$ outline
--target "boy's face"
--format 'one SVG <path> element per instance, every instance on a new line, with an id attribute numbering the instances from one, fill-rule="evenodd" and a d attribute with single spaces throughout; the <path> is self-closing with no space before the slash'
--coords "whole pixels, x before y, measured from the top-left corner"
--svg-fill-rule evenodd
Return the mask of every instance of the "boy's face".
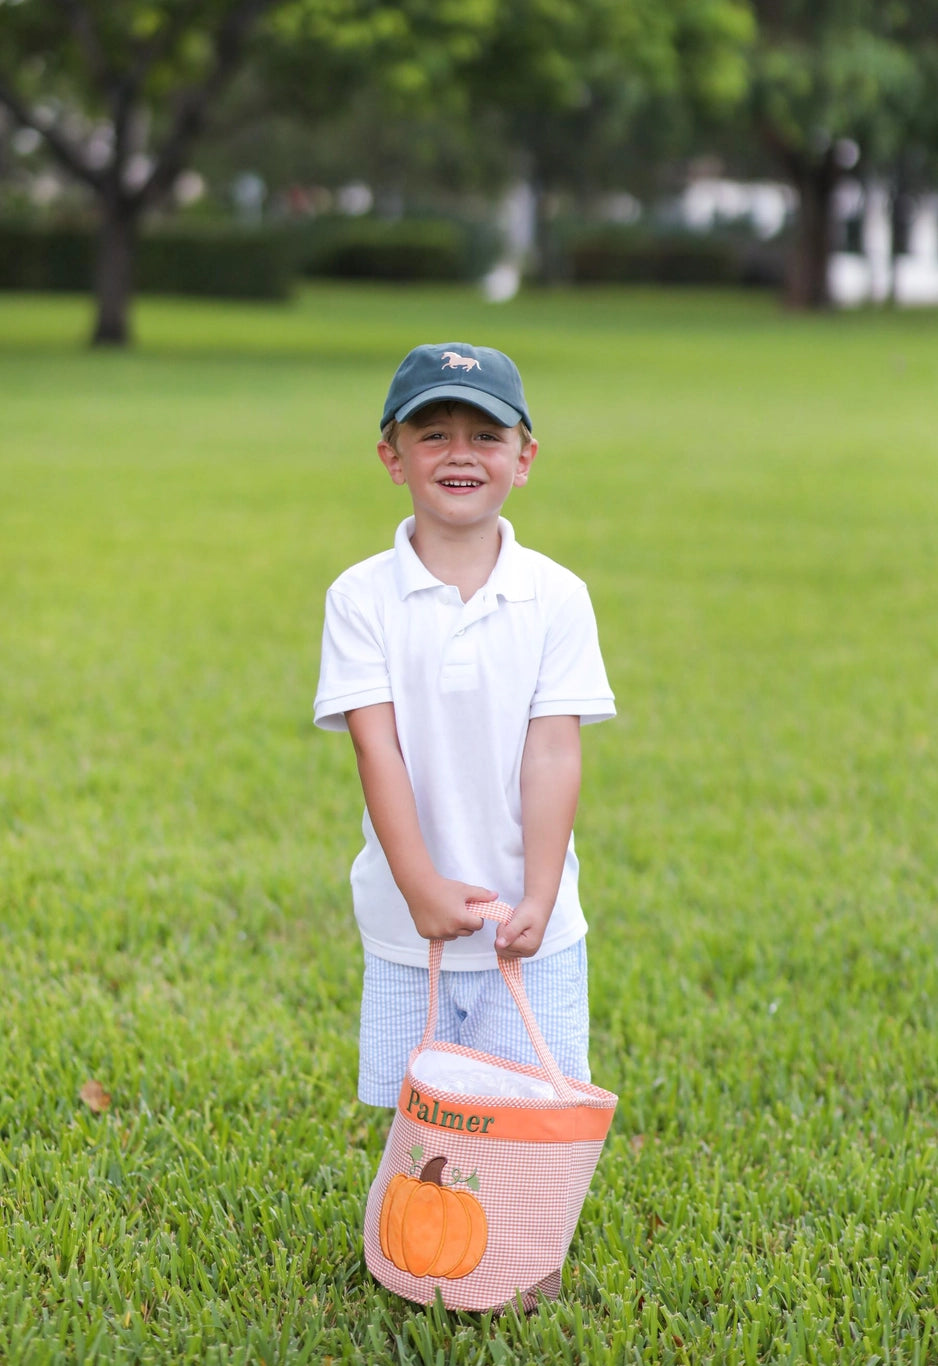
<path id="1" fill-rule="evenodd" d="M 460 403 L 446 402 L 422 409 L 401 425 L 395 447 L 382 439 L 377 452 L 396 484 L 408 486 L 417 518 L 452 528 L 473 526 L 496 519 L 512 487 L 523 487 L 537 450 L 537 441 L 524 442 L 519 427 L 502 427 L 479 409 Z"/>

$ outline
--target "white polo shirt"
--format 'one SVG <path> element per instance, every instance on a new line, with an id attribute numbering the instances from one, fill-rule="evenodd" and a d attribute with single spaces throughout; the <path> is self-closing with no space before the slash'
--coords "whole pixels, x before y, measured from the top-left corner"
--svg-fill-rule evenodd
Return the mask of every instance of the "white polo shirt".
<path id="1" fill-rule="evenodd" d="M 489 581 L 465 604 L 456 588 L 435 579 L 412 549 L 413 517 L 399 525 L 393 547 L 346 570 L 327 593 L 320 678 L 315 704 L 315 723 L 326 730 L 345 731 L 347 710 L 392 701 L 401 750 L 414 791 L 421 830 L 433 864 L 441 875 L 492 889 L 512 905 L 523 897 L 524 865 L 521 817 L 521 761 L 530 719 L 550 715 L 578 715 L 584 723 L 612 718 L 616 710 L 599 649 L 595 619 L 585 583 L 549 558 L 517 544 L 510 523 L 500 518 L 501 548 Z M 363 822 L 365 844 L 352 866 L 353 906 L 364 946 L 376 955 L 403 964 L 427 965 L 427 942 L 418 935 L 366 811 Z M 578 864 L 571 836 L 558 896 L 539 954 L 543 956 L 564 949 L 584 935 L 587 928 L 578 896 Z M 453 971 L 496 967 L 493 923 L 484 929 L 446 944 L 442 966 Z"/>

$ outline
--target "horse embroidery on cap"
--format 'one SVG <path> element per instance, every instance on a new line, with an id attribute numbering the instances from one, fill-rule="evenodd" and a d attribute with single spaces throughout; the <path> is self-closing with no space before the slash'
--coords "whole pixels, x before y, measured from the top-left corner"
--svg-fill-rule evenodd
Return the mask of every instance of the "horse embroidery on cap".
<path id="1" fill-rule="evenodd" d="M 463 369 L 467 371 L 471 371 L 475 368 L 481 368 L 480 363 L 477 358 L 465 357 L 451 351 L 443 352 L 444 363 L 442 368 Z"/>

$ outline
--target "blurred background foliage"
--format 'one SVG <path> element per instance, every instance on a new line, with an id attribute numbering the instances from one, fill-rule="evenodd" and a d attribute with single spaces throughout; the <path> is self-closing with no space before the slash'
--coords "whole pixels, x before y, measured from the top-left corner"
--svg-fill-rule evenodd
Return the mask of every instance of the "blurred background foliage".
<path id="1" fill-rule="evenodd" d="M 798 307 L 828 304 L 828 263 L 840 231 L 834 200 L 843 183 L 885 187 L 898 251 L 911 206 L 938 186 L 938 115 L 931 94 L 938 76 L 938 0 L 399 0 L 125 0 L 0 0 L 0 285 L 94 289 L 97 341 L 126 343 L 133 288 L 283 296 L 302 273 L 408 278 L 476 278 L 502 263 L 507 283 L 639 279 L 772 284 Z M 708 219 L 706 235 L 674 210 L 679 194 L 701 176 L 774 183 L 787 192 L 787 209 L 769 231 L 744 208 Z M 61 248 L 62 232 L 86 239 L 79 247 Z"/>

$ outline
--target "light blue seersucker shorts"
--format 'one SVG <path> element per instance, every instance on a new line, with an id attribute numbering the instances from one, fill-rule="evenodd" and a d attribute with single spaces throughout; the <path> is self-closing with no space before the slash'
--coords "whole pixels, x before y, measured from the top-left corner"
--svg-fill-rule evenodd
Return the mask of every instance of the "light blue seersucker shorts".
<path id="1" fill-rule="evenodd" d="M 420 1042 L 426 1025 L 429 973 L 425 968 L 388 962 L 366 950 L 360 1028 L 359 1100 L 369 1105 L 394 1107 L 397 1103 L 410 1052 Z M 437 1040 L 461 1044 L 498 1057 L 536 1065 L 537 1060 L 520 1015 L 497 967 L 490 970 L 441 972 Z M 548 957 L 523 960 L 523 981 L 538 1024 L 563 1074 L 578 1080 L 590 1081 L 588 1057 L 589 1025 L 587 957 L 584 938 Z"/>

